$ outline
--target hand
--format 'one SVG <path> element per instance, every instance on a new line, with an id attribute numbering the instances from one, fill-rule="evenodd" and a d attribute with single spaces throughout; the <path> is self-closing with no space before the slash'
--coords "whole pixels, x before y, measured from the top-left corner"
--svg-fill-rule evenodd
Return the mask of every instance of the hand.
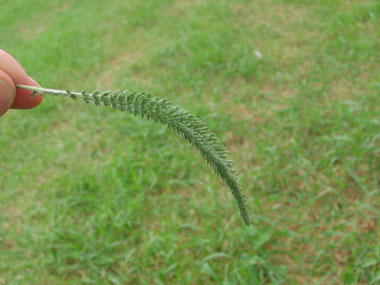
<path id="1" fill-rule="evenodd" d="M 39 86 L 32 78 L 28 76 L 20 64 L 10 55 L 4 51 L 0 49 L 0 118 L 9 108 L 18 109 L 28 109 L 33 108 L 40 104 L 43 98 L 39 96 L 30 97 L 31 91 L 16 88 L 15 84 L 19 84 L 35 86 Z"/>

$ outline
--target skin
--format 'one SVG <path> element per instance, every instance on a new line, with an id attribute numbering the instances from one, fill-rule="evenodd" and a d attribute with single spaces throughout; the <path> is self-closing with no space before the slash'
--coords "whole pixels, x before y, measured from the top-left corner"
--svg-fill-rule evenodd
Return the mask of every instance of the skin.
<path id="1" fill-rule="evenodd" d="M 16 88 L 16 84 L 28 85 L 35 86 L 40 86 L 30 77 L 29 77 L 22 67 L 11 55 L 0 49 L 0 117 L 6 113 L 8 109 L 30 109 L 35 107 L 39 105 L 43 98 L 39 96 L 31 97 L 31 91 Z"/>

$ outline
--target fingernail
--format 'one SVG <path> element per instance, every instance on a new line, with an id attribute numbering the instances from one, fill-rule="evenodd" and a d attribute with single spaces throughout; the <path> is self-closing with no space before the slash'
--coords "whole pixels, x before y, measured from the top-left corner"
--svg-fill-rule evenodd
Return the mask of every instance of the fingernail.
<path id="1" fill-rule="evenodd" d="M 29 76 L 29 78 L 36 86 L 40 86 L 33 78 Z"/>
<path id="2" fill-rule="evenodd" d="M 14 95 L 11 88 L 10 87 L 6 82 L 0 79 L 0 116 L 4 114 L 11 106 L 13 102 L 14 98 Z"/>

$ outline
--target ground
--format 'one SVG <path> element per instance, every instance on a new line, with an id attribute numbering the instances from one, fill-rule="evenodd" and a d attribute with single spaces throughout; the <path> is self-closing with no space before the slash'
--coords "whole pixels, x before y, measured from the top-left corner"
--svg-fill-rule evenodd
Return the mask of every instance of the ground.
<path id="1" fill-rule="evenodd" d="M 181 1 L 167 0 L 132 1 L 21 1 L 3 3 L 0 13 L 0 47 L 15 56 L 35 80 L 45 87 L 79 90 L 128 89 L 145 90 L 170 100 L 205 121 L 229 149 L 249 203 L 253 224 L 247 228 L 240 220 L 232 197 L 195 150 L 170 130 L 124 113 L 89 106 L 63 98 L 46 98 L 40 107 L 30 111 L 11 111 L 0 119 L 0 284 L 299 284 L 377 284 L 380 280 L 380 52 L 380 5 L 378 1 L 234 0 Z"/>

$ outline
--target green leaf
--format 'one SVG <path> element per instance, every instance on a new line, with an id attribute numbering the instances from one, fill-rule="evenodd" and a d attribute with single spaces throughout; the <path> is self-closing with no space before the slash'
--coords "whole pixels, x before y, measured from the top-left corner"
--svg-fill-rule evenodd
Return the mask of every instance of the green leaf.
<path id="1" fill-rule="evenodd" d="M 108 91 L 101 93 L 97 91 L 90 93 L 84 91 L 78 92 L 65 91 L 38 87 L 21 85 L 17 85 L 17 87 L 33 91 L 32 94 L 56 96 L 65 96 L 74 99 L 80 99 L 87 103 L 93 102 L 96 106 L 102 105 L 123 111 L 127 111 L 135 115 L 166 125 L 173 130 L 198 149 L 206 161 L 228 187 L 236 201 L 240 212 L 240 215 L 245 224 L 249 225 L 249 215 L 246 203 L 246 198 L 239 183 L 231 161 L 227 159 L 227 151 L 215 134 L 199 119 L 193 115 L 173 105 L 167 100 L 153 96 L 145 92 L 127 91 L 116 91 L 112 92 Z"/>

